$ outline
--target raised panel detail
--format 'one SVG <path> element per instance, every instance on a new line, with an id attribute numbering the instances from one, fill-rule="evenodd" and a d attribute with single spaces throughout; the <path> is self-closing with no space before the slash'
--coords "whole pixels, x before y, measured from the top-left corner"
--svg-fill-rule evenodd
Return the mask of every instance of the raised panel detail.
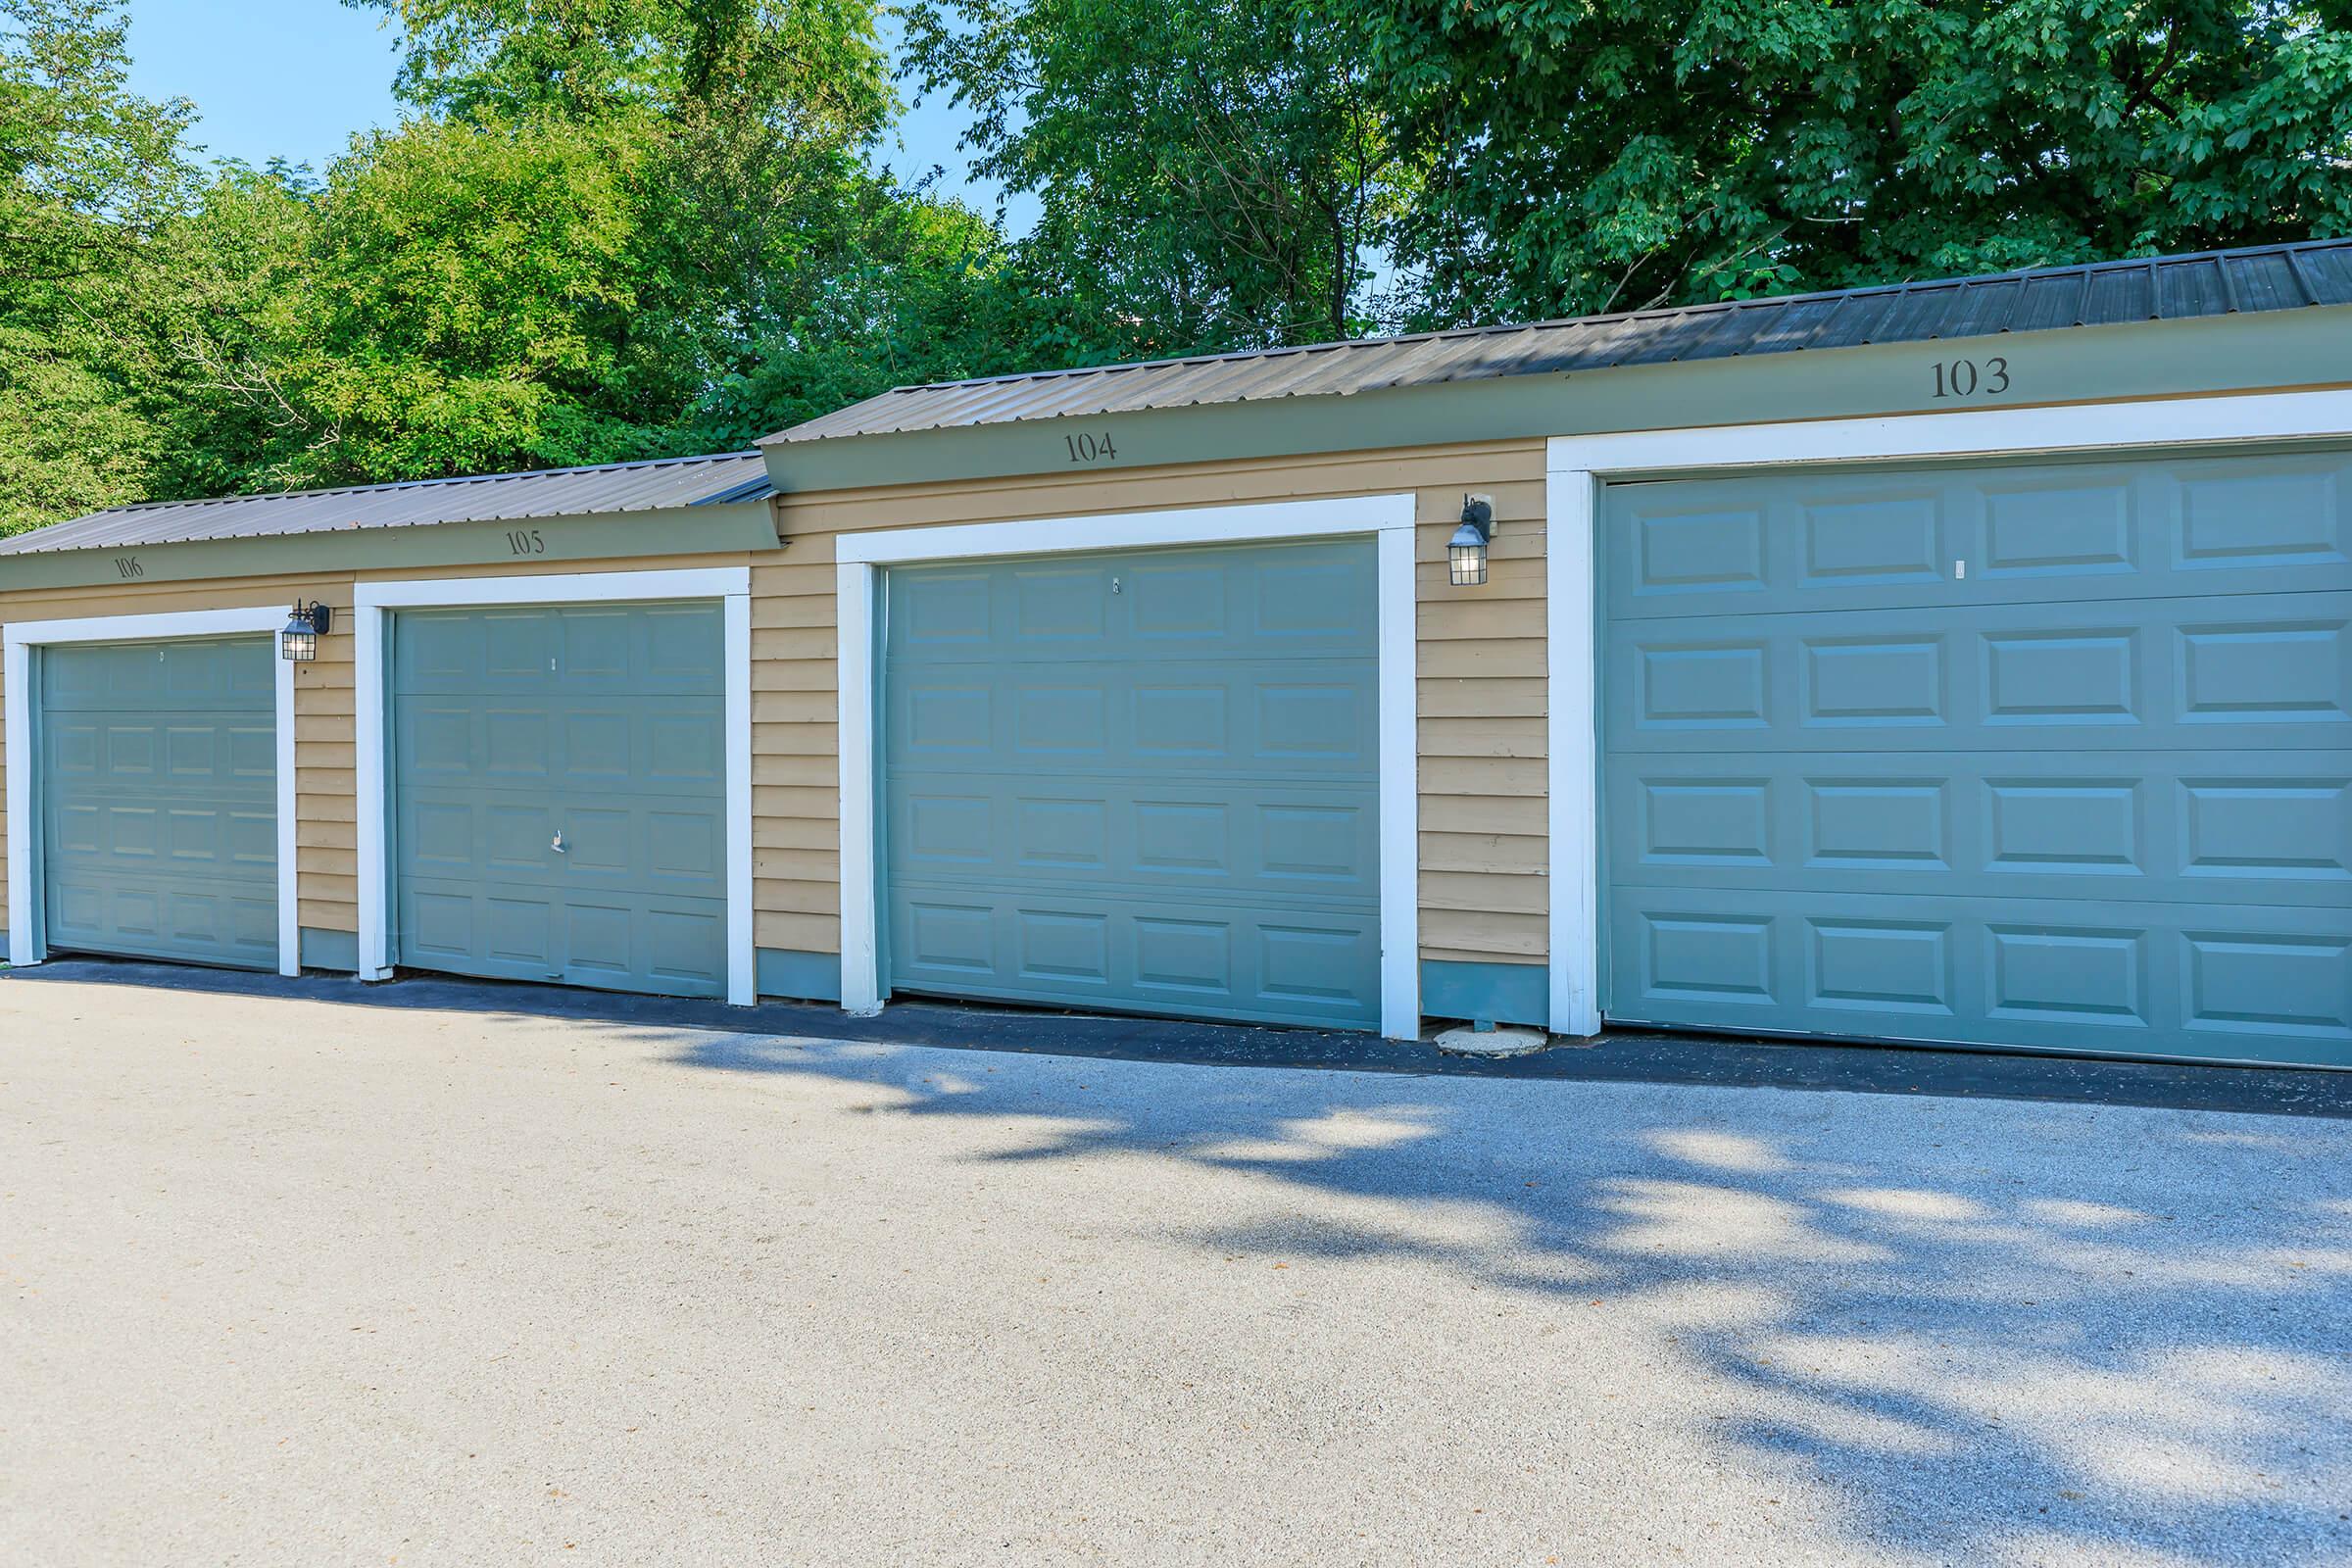
<path id="1" fill-rule="evenodd" d="M 2352 555 L 2347 549 L 2347 522 L 2336 476 L 2328 471 L 2291 471 L 2194 478 L 2182 483 L 2180 552 L 2183 564 L 2195 567 L 2241 567 L 2345 564 Z"/>
<path id="2" fill-rule="evenodd" d="M 1761 779 L 1695 780 L 1644 780 L 1641 787 L 1643 829 L 1642 856 L 1647 860 L 1693 863 L 1769 863 L 1771 857 L 1769 783 Z"/>
<path id="3" fill-rule="evenodd" d="M 1804 645 L 1805 723 L 1836 725 L 1916 725 L 1943 723 L 1947 704 L 1942 640 L 1933 637 L 1883 641 L 1814 641 Z"/>
<path id="4" fill-rule="evenodd" d="M 1017 911 L 1015 928 L 1019 972 L 1029 977 L 1102 984 L 1109 980 L 1107 919 L 1103 914 L 1051 910 L 1024 909 Z"/>
<path id="5" fill-rule="evenodd" d="M 2130 633 L 2040 632 L 1985 638 L 1986 718 L 1991 723 L 2137 723 L 2133 693 L 2134 640 Z"/>
<path id="6" fill-rule="evenodd" d="M 1992 491 L 1985 496 L 1986 574 L 1998 576 L 2130 572 L 2133 564 L 2130 481 L 2118 479 L 2092 485 Z"/>
<path id="7" fill-rule="evenodd" d="M 1946 867 L 1949 854 L 1946 788 L 1940 781 L 1887 779 L 1805 780 L 1808 863 L 1822 866 L 1917 870 Z"/>
<path id="8" fill-rule="evenodd" d="M 2193 720 L 2342 722 L 2352 718 L 2347 690 L 2352 684 L 2352 646 L 2347 645 L 2343 620 L 2189 628 L 2182 631 L 2183 715 Z"/>
<path id="9" fill-rule="evenodd" d="M 1810 922 L 1809 1001 L 1816 1005 L 1846 1008 L 1889 1009 L 1949 1015 L 1953 1011 L 1949 928 L 1941 924 L 1897 921 L 1817 920 Z"/>
<path id="10" fill-rule="evenodd" d="M 1762 728 L 1767 722 L 1766 649 L 1759 643 L 1735 645 L 1646 646 L 1638 651 L 1637 725 L 1648 727 L 1698 728 Z"/>
<path id="11" fill-rule="evenodd" d="M 2184 779 L 2185 874 L 2196 876 L 2258 876 L 2352 880 L 2352 778 L 2308 779 Z"/>
<path id="12" fill-rule="evenodd" d="M 2343 938 L 2191 932 L 2186 938 L 2190 953 L 2189 1018 L 2192 1028 L 2280 1030 L 2319 1035 L 2352 1044 L 2352 943 Z"/>
<path id="13" fill-rule="evenodd" d="M 1943 577 L 1936 499 L 1928 495 L 1809 504 L 1803 510 L 1807 577 L 1823 584 L 1936 582 Z"/>
<path id="14" fill-rule="evenodd" d="M 1760 1004 L 1774 1002 L 1772 921 L 1769 917 L 1650 914 L 1643 919 L 1645 992 L 1657 996 L 1679 996 Z"/>
<path id="15" fill-rule="evenodd" d="M 1644 591 L 1764 586 L 1765 521 L 1761 511 L 1699 512 L 1681 515 L 1648 514 L 1638 520 L 1640 585 Z"/>
<path id="16" fill-rule="evenodd" d="M 2107 1025 L 2143 1026 L 2145 945 L 2142 932 L 2124 930 L 2083 930 L 1994 925 L 1987 930 L 1991 948 L 1989 1013 L 1993 1016 L 2064 1019 Z"/>
<path id="17" fill-rule="evenodd" d="M 2130 779 L 1990 780 L 1985 786 L 1988 808 L 1988 863 L 1993 869 L 2117 875 L 2141 872 L 2140 816 L 2137 788 Z"/>

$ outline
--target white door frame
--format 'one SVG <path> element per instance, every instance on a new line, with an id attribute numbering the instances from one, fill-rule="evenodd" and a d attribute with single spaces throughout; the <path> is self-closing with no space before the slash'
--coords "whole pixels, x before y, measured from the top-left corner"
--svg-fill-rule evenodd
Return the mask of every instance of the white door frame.
<path id="1" fill-rule="evenodd" d="M 899 529 L 841 535 L 836 539 L 839 711 L 842 1001 L 850 1012 L 866 1016 L 880 1009 L 874 811 L 876 748 L 873 726 L 875 600 L 880 570 L 888 565 L 1173 546 L 1363 536 L 1377 537 L 1380 892 L 1382 1033 L 1390 1038 L 1416 1039 L 1420 1030 L 1417 848 L 1416 628 L 1413 572 L 1414 495 L 1404 493 Z"/>
<path id="2" fill-rule="evenodd" d="M 1587 1036 L 1599 1031 L 1599 865 L 1595 526 L 1602 486 L 1612 480 L 1667 475 L 1698 477 L 1711 470 L 1956 457 L 2023 457 L 2099 451 L 2176 450 L 2262 441 L 2341 439 L 2352 434 L 2352 390 L 2323 390 L 2057 407 L 2019 408 L 1555 437 L 1547 441 L 1546 533 L 1550 891 L 1550 1025 L 1558 1033 Z"/>
<path id="3" fill-rule="evenodd" d="M 39 930 L 34 881 L 35 779 L 39 759 L 33 743 L 33 702 L 30 648 L 92 643 L 141 643 L 268 633 L 274 669 L 274 733 L 277 935 L 279 974 L 292 976 L 300 973 L 295 755 L 294 663 L 284 659 L 276 637 L 290 613 L 284 604 L 263 607 L 12 622 L 0 629 L 0 656 L 5 662 L 5 722 L 7 886 L 8 962 L 24 968 L 43 961 L 47 945 Z"/>
<path id="4" fill-rule="evenodd" d="M 388 718 L 385 651 L 389 617 L 397 610 L 717 599 L 723 606 L 723 724 L 725 760 L 727 1002 L 748 1006 L 756 1003 L 756 954 L 753 898 L 750 575 L 749 566 L 358 582 L 354 592 L 358 829 L 359 976 L 377 981 L 390 974 L 390 879 L 387 861 Z"/>

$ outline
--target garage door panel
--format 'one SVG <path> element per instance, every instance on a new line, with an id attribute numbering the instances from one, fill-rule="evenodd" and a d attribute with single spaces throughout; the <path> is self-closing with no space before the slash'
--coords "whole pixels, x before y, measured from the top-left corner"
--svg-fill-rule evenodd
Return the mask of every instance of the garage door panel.
<path id="1" fill-rule="evenodd" d="M 50 947 L 248 967 L 276 967 L 275 660 L 270 638 L 229 640 L 57 647 L 42 651 L 39 733 L 45 932 Z"/>
<path id="2" fill-rule="evenodd" d="M 1374 552 L 1354 541 L 903 569 L 890 572 L 882 709 L 889 960 L 894 985 L 972 996 L 1232 1018 L 1363 1026 L 1378 1019 L 1376 609 Z"/>
<path id="3" fill-rule="evenodd" d="M 1917 612 L 1873 612 L 1834 615 L 1695 616 L 1690 622 L 1650 619 L 1611 625 L 1604 648 L 1605 673 L 1619 699 L 1610 704 L 1605 738 L 1611 750 L 1937 751 L 2033 746 L 2113 750 L 2341 747 L 2352 734 L 2352 593 L 2302 593 L 2150 603 L 2142 606 L 2005 605 L 1951 609 L 1925 625 Z"/>
<path id="4" fill-rule="evenodd" d="M 1616 756 L 1606 761 L 1607 796 L 1621 818 L 1612 837 L 1611 878 L 1623 884 L 1677 885 L 1695 879 L 1712 886 L 1804 892 L 1944 891 L 1957 896 L 2045 898 L 2111 897 L 2190 903 L 2331 905 L 2352 900 L 2352 751 L 2270 755 L 2004 752 L 1955 756 Z"/>
<path id="5" fill-rule="evenodd" d="M 394 716 L 400 960 L 466 973 L 683 995 L 724 992 L 725 914 L 722 621 L 716 607 L 702 604 L 562 607 L 513 612 L 433 612 L 398 617 Z"/>
<path id="6" fill-rule="evenodd" d="M 1026 875 L 1051 874 L 1062 885 L 1202 894 L 1215 887 L 1221 896 L 1356 900 L 1377 898 L 1378 820 L 1376 791 L 1315 792 L 1299 787 L 1208 783 L 1178 790 L 1169 782 L 1065 775 L 1044 782 L 1014 778 L 967 778 L 960 789 L 933 793 L 929 779 L 907 779 L 890 790 L 888 835 L 894 866 L 910 880 L 949 874 L 1012 883 Z"/>
<path id="7" fill-rule="evenodd" d="M 1608 1016 L 1625 1021 L 2190 1056 L 2352 1063 L 2352 575 L 2342 453 L 2171 463 L 2013 466 L 1795 475 L 1612 489 L 1604 507 L 1610 620 L 1602 647 Z"/>
<path id="8" fill-rule="evenodd" d="M 1762 1033 L 1821 1033 L 2190 1056 L 2259 1055 L 2279 1061 L 2341 1061 L 2352 1045 L 2352 920 L 2342 906 L 2215 908 L 2101 900 L 2034 901 L 1816 893 L 1795 909 L 1775 893 L 1619 887 L 1611 898 L 1609 1015 L 1614 1019 Z"/>
<path id="9" fill-rule="evenodd" d="M 1321 779 L 1347 771 L 1369 783 L 1377 777 L 1377 702 L 1363 678 L 1363 661 L 1300 660 L 1273 665 L 1143 661 L 1073 661 L 1046 668 L 1020 663 L 906 670 L 885 690 L 887 739 L 898 765 L 911 775 L 928 769 L 1027 771 L 1040 767 L 1089 767 L 1115 758 L 1123 767 L 1146 761 L 1155 768 L 1274 775 L 1300 771 Z"/>
<path id="10" fill-rule="evenodd" d="M 894 982 L 904 990 L 1082 1006 L 1347 1027 L 1371 1027 L 1378 1016 L 1378 916 L 1240 908 L 1228 903 L 1087 896 L 1030 888 L 990 890 L 901 885 L 890 905 Z"/>
<path id="11" fill-rule="evenodd" d="M 2352 458 L 2339 452 L 2265 456 L 1888 471 L 1850 470 L 1614 486 L 1603 559 L 1605 608 L 1611 620 L 1781 611 L 1966 606 L 1982 602 L 1976 584 L 1991 583 L 2009 603 L 2088 602 L 2352 588 Z"/>

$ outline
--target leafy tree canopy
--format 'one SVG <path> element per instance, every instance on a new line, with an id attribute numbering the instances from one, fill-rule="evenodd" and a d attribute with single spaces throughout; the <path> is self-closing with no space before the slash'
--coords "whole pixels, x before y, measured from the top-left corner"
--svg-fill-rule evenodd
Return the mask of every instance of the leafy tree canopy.
<path id="1" fill-rule="evenodd" d="M 2333 0 L 1309 0 L 1361 46 L 1396 135 L 1422 172 L 1423 189 L 1396 230 L 1399 253 L 1423 272 L 1429 321 L 1535 317 L 2352 232 L 2352 6 Z"/>

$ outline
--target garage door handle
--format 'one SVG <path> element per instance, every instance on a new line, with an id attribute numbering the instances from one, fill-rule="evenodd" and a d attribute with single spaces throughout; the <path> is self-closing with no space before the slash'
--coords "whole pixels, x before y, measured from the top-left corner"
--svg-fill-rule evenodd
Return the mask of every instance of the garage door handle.
<path id="1" fill-rule="evenodd" d="M 554 836 L 551 846 L 555 853 L 562 854 L 567 853 L 565 849 L 563 833 L 559 829 Z"/>

